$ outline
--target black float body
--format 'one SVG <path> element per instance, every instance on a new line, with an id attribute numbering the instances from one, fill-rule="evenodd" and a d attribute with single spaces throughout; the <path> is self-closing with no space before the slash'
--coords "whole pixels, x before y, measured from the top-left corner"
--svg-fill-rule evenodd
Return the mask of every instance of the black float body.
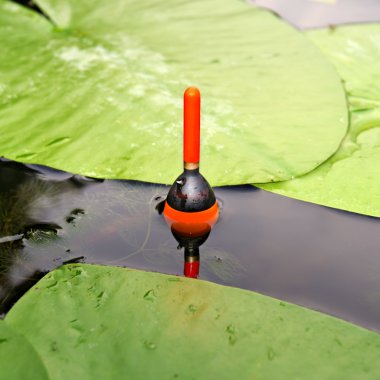
<path id="1" fill-rule="evenodd" d="M 215 204 L 216 200 L 214 192 L 207 181 L 200 173 L 199 169 L 184 169 L 184 171 L 176 180 L 170 188 L 166 201 L 169 206 L 176 210 L 186 212 L 197 212 L 207 210 Z"/>

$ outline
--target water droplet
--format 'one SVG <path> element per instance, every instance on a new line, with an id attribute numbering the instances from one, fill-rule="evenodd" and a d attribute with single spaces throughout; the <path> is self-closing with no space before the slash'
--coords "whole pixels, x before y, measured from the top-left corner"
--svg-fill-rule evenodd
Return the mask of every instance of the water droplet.
<path id="1" fill-rule="evenodd" d="M 153 289 L 148 290 L 143 296 L 144 300 L 150 301 L 154 301 L 156 299 L 156 295 Z"/>
<path id="2" fill-rule="evenodd" d="M 51 351 L 55 352 L 56 351 L 58 350 L 57 342 L 56 341 L 52 341 L 54 342 L 51 342 L 50 347 Z"/>
<path id="3" fill-rule="evenodd" d="M 54 139 L 50 141 L 45 145 L 48 146 L 53 146 L 66 143 L 72 140 L 68 137 L 60 137 L 55 139 Z"/>
<path id="4" fill-rule="evenodd" d="M 236 332 L 235 327 L 231 324 L 226 327 L 226 331 L 228 334 L 228 340 L 230 345 L 234 345 L 237 341 Z"/>
<path id="5" fill-rule="evenodd" d="M 106 300 L 107 300 L 108 296 L 106 292 L 104 291 L 100 291 L 96 296 L 96 308 L 97 308 L 101 307 Z"/>
<path id="6" fill-rule="evenodd" d="M 343 345 L 340 339 L 336 338 L 334 339 L 336 343 L 340 346 L 344 346 Z"/>
<path id="7" fill-rule="evenodd" d="M 156 347 L 156 344 L 150 341 L 146 341 L 145 340 L 144 345 L 147 349 L 152 350 L 156 349 L 157 345 Z"/>
<path id="8" fill-rule="evenodd" d="M 172 282 L 179 282 L 181 281 L 180 277 L 171 277 L 167 279 L 167 281 Z"/>
<path id="9" fill-rule="evenodd" d="M 30 159 L 36 155 L 36 153 L 32 152 L 28 152 L 26 153 L 20 154 L 16 156 L 16 159 L 21 159 L 19 160 L 26 159 Z"/>
<path id="10" fill-rule="evenodd" d="M 191 303 L 188 307 L 188 309 L 191 313 L 195 313 L 198 309 L 198 307 L 192 304 Z"/>
<path id="11" fill-rule="evenodd" d="M 58 283 L 57 281 L 53 281 L 53 282 L 45 286 L 47 288 L 45 289 L 50 289 L 55 287 L 59 284 Z"/>
<path id="12" fill-rule="evenodd" d="M 274 352 L 273 348 L 269 347 L 267 351 L 267 356 L 269 361 L 272 361 L 273 360 L 275 356 L 275 352 Z"/>
<path id="13" fill-rule="evenodd" d="M 235 344 L 237 340 L 236 336 L 232 335 L 229 336 L 229 341 L 230 345 L 234 345 Z"/>

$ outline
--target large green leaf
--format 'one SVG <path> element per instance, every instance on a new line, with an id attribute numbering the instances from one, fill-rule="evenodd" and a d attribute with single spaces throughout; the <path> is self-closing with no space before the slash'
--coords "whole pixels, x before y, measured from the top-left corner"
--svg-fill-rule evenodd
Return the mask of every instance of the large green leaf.
<path id="1" fill-rule="evenodd" d="M 351 123 L 348 134 L 342 143 L 338 152 L 316 170 L 302 177 L 286 182 L 261 186 L 264 189 L 292 197 L 308 201 L 355 212 L 380 217 L 380 197 L 379 193 L 380 183 L 379 169 L 380 165 L 380 72 L 379 68 L 380 52 L 380 24 L 360 25 L 340 27 L 333 31 L 329 29 L 309 32 L 308 36 L 314 41 L 332 62 L 341 76 L 344 80 L 349 100 L 351 119 Z"/>
<path id="2" fill-rule="evenodd" d="M 47 373 L 43 364 L 39 356 L 27 339 L 25 338 L 3 321 L 0 321 L 0 379 L 9 380 L 43 380 L 48 379 Z"/>
<path id="3" fill-rule="evenodd" d="M 379 359 L 380 335 L 325 315 L 254 293 L 196 280 L 126 269 L 84 265 L 69 265 L 50 273 L 23 297 L 8 314 L 6 321 L 25 335 L 43 358 L 51 379 L 190 379 L 344 379 L 377 379 L 380 369 Z"/>
<path id="4" fill-rule="evenodd" d="M 279 181 L 308 172 L 326 160 L 337 148 L 346 131 L 347 113 L 343 90 L 333 69 L 316 48 L 303 36 L 270 13 L 236 0 L 160 1 L 156 0 L 36 1 L 60 28 L 55 28 L 48 20 L 11 3 L 0 0 L 0 134 L 0 154 L 19 161 L 38 163 L 90 176 L 110 178 L 126 178 L 165 183 L 171 183 L 181 170 L 182 114 L 182 92 L 189 84 L 199 86 L 203 94 L 202 167 L 204 173 L 213 185 Z"/>

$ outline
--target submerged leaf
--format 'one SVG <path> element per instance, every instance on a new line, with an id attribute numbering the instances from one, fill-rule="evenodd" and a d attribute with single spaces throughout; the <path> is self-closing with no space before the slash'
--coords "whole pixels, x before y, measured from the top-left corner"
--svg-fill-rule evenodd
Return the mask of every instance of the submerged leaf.
<path id="1" fill-rule="evenodd" d="M 30 339 L 46 363 L 51 379 L 161 379 L 179 378 L 183 379 L 276 379 L 280 378 L 321 379 L 377 379 L 380 368 L 378 359 L 379 335 L 328 316 L 251 292 L 201 281 L 133 270 L 87 265 L 68 265 L 52 272 L 38 283 L 37 288 L 32 289 L 15 305 L 6 318 L 8 323 Z M 51 350 L 51 341 L 56 343 L 56 351 Z"/>
<path id="2" fill-rule="evenodd" d="M 270 13 L 239 1 L 200 0 L 187 2 L 181 0 L 159 1 L 116 0 L 72 1 L 41 0 L 36 1 L 59 28 L 53 27 L 48 20 L 17 5 L 0 0 L 0 134 L 0 154 L 19 161 L 38 163 L 93 177 L 126 178 L 170 184 L 181 170 L 182 118 L 182 94 L 185 86 L 197 85 L 203 94 L 202 137 L 202 171 L 213 185 L 279 181 L 308 172 L 326 160 L 337 148 L 347 128 L 346 103 L 341 85 L 333 69 L 316 48 L 306 38 Z"/>
<path id="3" fill-rule="evenodd" d="M 379 174 L 380 160 L 380 72 L 379 68 L 380 52 L 380 25 L 356 25 L 337 28 L 335 31 L 325 30 L 309 32 L 308 36 L 315 42 L 331 61 L 345 82 L 350 107 L 351 123 L 348 134 L 342 143 L 338 152 L 314 171 L 302 177 L 282 183 L 261 185 L 261 188 L 287 196 L 349 211 L 380 217 L 380 178 Z"/>
<path id="4" fill-rule="evenodd" d="M 1 370 L 0 375 L 0 379 L 13 380 L 43 380 L 48 379 L 47 372 L 39 356 L 28 340 L 3 321 L 0 320 L 0 366 Z"/>

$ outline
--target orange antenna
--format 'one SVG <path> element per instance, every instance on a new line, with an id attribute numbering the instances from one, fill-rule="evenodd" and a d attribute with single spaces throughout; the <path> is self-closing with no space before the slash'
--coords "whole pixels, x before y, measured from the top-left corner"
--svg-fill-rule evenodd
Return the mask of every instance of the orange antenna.
<path id="1" fill-rule="evenodd" d="M 200 91 L 195 87 L 190 87 L 185 90 L 184 95 L 184 147 L 183 151 L 184 157 L 184 169 L 195 169 L 199 167 L 200 153 L 200 114 L 201 98 Z"/>

